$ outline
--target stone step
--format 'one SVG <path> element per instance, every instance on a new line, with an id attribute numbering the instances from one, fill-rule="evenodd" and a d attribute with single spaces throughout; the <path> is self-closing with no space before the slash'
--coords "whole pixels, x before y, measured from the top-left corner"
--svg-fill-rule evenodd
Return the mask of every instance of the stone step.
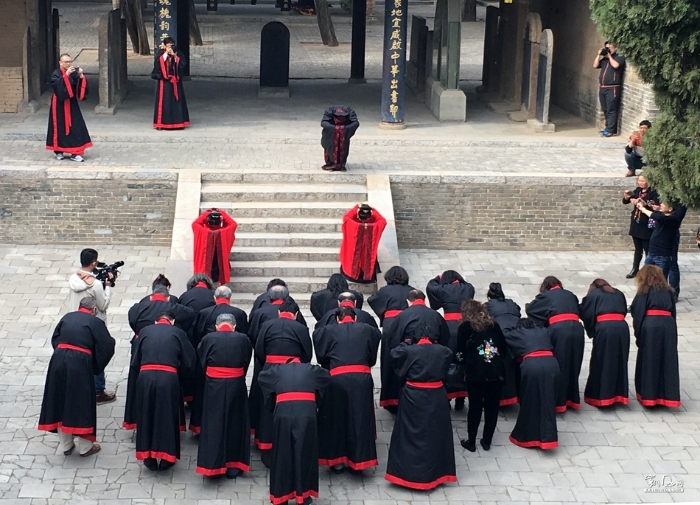
<path id="1" fill-rule="evenodd" d="M 262 184 L 203 182 L 201 192 L 201 201 L 244 201 L 248 202 L 259 201 L 340 201 L 356 203 L 367 199 L 367 190 L 364 185 L 344 184 L 284 184 L 278 183 Z"/>
<path id="2" fill-rule="evenodd" d="M 339 249 L 342 238 L 342 233 L 337 232 L 331 233 L 277 233 L 255 232 L 236 233 L 234 249 L 239 246 L 245 247 L 250 246 L 280 247 L 289 246 L 303 247 L 307 248 L 320 247 L 328 248 L 333 247 Z"/>
<path id="3" fill-rule="evenodd" d="M 231 262 L 231 277 L 241 277 L 260 276 L 270 278 L 303 277 L 329 277 L 335 273 L 340 273 L 340 265 L 338 260 L 325 262 L 313 261 L 261 261 L 237 261 Z"/>
<path id="4" fill-rule="evenodd" d="M 306 201 L 281 202 L 257 201 L 245 202 L 244 201 L 202 201 L 199 209 L 219 208 L 228 211 L 236 221 L 244 217 L 299 217 L 314 218 L 319 217 L 340 219 L 353 206 L 355 202 L 335 201 L 326 201 L 322 202 Z"/>
<path id="5" fill-rule="evenodd" d="M 263 172 L 241 173 L 202 173 L 202 182 L 253 183 L 316 183 L 329 184 L 348 183 L 366 185 L 366 176 L 362 174 L 336 173 L 330 173 L 320 172 L 316 173 L 302 172 L 269 173 Z"/>
<path id="6" fill-rule="evenodd" d="M 327 275 L 326 277 L 283 277 L 292 295 L 296 299 L 297 293 L 311 293 L 326 288 L 328 279 Z M 236 277 L 232 276 L 230 285 L 234 294 L 233 298 L 236 299 L 236 293 L 261 293 L 266 290 L 270 277 L 264 276 L 256 276 Z M 372 294 L 376 291 L 376 283 L 372 284 L 363 284 L 349 283 L 350 288 L 367 295 Z"/>
<path id="7" fill-rule="evenodd" d="M 325 233 L 340 232 L 342 228 L 342 223 L 340 219 L 336 218 L 311 218 L 277 217 L 273 218 L 263 217 L 243 217 L 236 219 L 238 225 L 237 232 L 257 232 L 290 233 L 300 232 L 307 233 Z"/>
<path id="8" fill-rule="evenodd" d="M 246 261 L 250 262 L 259 261 L 315 261 L 319 262 L 328 261 L 333 261 L 338 262 L 339 258 L 339 249 L 335 247 L 315 247 L 311 248 L 301 247 L 269 247 L 261 246 L 241 247 L 237 240 L 230 256 L 230 261 Z"/>

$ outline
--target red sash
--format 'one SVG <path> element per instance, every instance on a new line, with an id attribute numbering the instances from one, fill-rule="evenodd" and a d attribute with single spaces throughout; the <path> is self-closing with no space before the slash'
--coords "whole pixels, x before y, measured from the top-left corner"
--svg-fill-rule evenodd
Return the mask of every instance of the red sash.
<path id="1" fill-rule="evenodd" d="M 339 366 L 334 368 L 330 371 L 330 375 L 333 376 L 342 374 L 353 373 L 359 373 L 370 374 L 371 372 L 370 367 L 363 365 L 346 365 L 344 366 Z"/>
<path id="2" fill-rule="evenodd" d="M 63 349 L 68 349 L 92 355 L 92 351 L 89 349 L 84 348 L 64 343 L 59 343 L 56 348 Z"/>
<path id="3" fill-rule="evenodd" d="M 553 316 L 549 318 L 549 325 L 553 324 L 566 321 L 578 321 L 580 317 L 576 314 L 570 313 L 564 313 Z"/>
<path id="4" fill-rule="evenodd" d="M 645 315 L 652 316 L 672 316 L 672 312 L 670 311 L 654 309 L 650 309 L 646 311 Z"/>
<path id="5" fill-rule="evenodd" d="M 297 356 L 275 355 L 267 355 L 266 358 L 265 362 L 267 363 L 274 364 L 283 364 L 287 363 L 290 359 L 298 358 Z"/>
<path id="6" fill-rule="evenodd" d="M 174 367 L 166 365 L 153 364 L 141 365 L 140 371 L 160 371 L 172 373 L 177 373 L 177 369 Z"/>
<path id="7" fill-rule="evenodd" d="M 206 376 L 212 378 L 226 379 L 233 378 L 239 378 L 244 376 L 244 368 L 221 367 L 207 366 L 206 371 Z"/>
<path id="8" fill-rule="evenodd" d="M 523 356 L 523 360 L 524 359 L 535 357 L 540 357 L 553 356 L 553 353 L 550 351 L 541 350 L 539 351 L 535 351 L 527 354 Z"/>
<path id="9" fill-rule="evenodd" d="M 416 388 L 431 389 L 435 389 L 439 388 L 443 386 L 443 381 L 426 382 L 422 382 L 406 381 L 406 384 Z"/>
<path id="10" fill-rule="evenodd" d="M 397 309 L 393 309 L 385 311 L 384 316 L 385 320 L 387 318 L 393 318 L 399 315 L 402 311 L 401 309 L 395 310 Z"/>
<path id="11" fill-rule="evenodd" d="M 624 321 L 625 319 L 625 315 L 623 314 L 612 313 L 609 313 L 605 314 L 601 314 L 596 317 L 596 321 L 597 323 L 601 322 L 612 321 Z"/>
<path id="12" fill-rule="evenodd" d="M 460 312 L 456 312 L 452 313 L 445 313 L 443 318 L 447 321 L 456 321 L 460 320 L 462 316 Z"/>
<path id="13" fill-rule="evenodd" d="M 288 392 L 277 395 L 276 403 L 291 401 L 310 401 L 315 402 L 315 393 L 303 392 Z"/>

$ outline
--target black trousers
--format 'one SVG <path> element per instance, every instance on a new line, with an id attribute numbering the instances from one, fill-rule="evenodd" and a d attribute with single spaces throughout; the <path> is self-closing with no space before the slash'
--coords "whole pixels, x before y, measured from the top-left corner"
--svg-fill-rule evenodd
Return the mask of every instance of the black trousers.
<path id="1" fill-rule="evenodd" d="M 633 239 L 635 250 L 634 249 L 633 270 L 639 270 L 640 261 L 647 256 L 649 247 L 650 240 L 636 237 L 632 237 Z"/>
<path id="2" fill-rule="evenodd" d="M 468 428 L 468 440 L 475 441 L 479 426 L 481 421 L 482 411 L 484 412 L 484 427 L 482 439 L 487 443 L 491 444 L 497 421 L 502 388 L 503 385 L 501 381 L 489 381 L 485 382 L 467 382 L 467 389 L 469 401 L 469 408 L 467 420 Z"/>
<path id="3" fill-rule="evenodd" d="M 611 133 L 617 133 L 618 114 L 618 110 L 620 99 L 621 86 L 613 86 L 611 87 L 600 88 L 599 93 L 599 98 L 602 112 L 604 113 L 606 130 Z"/>

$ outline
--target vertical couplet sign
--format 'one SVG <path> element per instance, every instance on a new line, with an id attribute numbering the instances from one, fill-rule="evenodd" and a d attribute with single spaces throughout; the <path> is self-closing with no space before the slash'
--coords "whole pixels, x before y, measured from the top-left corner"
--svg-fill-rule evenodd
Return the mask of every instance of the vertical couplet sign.
<path id="1" fill-rule="evenodd" d="M 157 59 L 160 55 L 160 49 L 164 38 L 171 37 L 177 41 L 177 4 L 178 0 L 154 0 L 154 40 L 155 56 Z"/>
<path id="2" fill-rule="evenodd" d="M 383 68 L 383 78 L 381 104 L 381 117 L 383 123 L 404 123 L 404 100 L 406 60 L 407 12 L 408 0 L 385 0 L 385 7 L 384 51 Z"/>

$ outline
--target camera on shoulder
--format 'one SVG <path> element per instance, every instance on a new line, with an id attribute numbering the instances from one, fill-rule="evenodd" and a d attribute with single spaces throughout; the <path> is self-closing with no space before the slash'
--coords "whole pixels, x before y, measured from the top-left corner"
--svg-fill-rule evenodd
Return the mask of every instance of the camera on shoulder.
<path id="1" fill-rule="evenodd" d="M 95 275 L 96 279 L 102 282 L 103 286 L 106 286 L 106 282 L 109 280 L 111 285 L 114 286 L 116 282 L 116 280 L 120 273 L 118 269 L 124 265 L 124 261 L 118 261 L 114 263 L 109 265 L 102 262 L 97 262 L 97 267 L 93 272 Z M 112 278 L 110 280 L 110 274 L 112 274 Z"/>

